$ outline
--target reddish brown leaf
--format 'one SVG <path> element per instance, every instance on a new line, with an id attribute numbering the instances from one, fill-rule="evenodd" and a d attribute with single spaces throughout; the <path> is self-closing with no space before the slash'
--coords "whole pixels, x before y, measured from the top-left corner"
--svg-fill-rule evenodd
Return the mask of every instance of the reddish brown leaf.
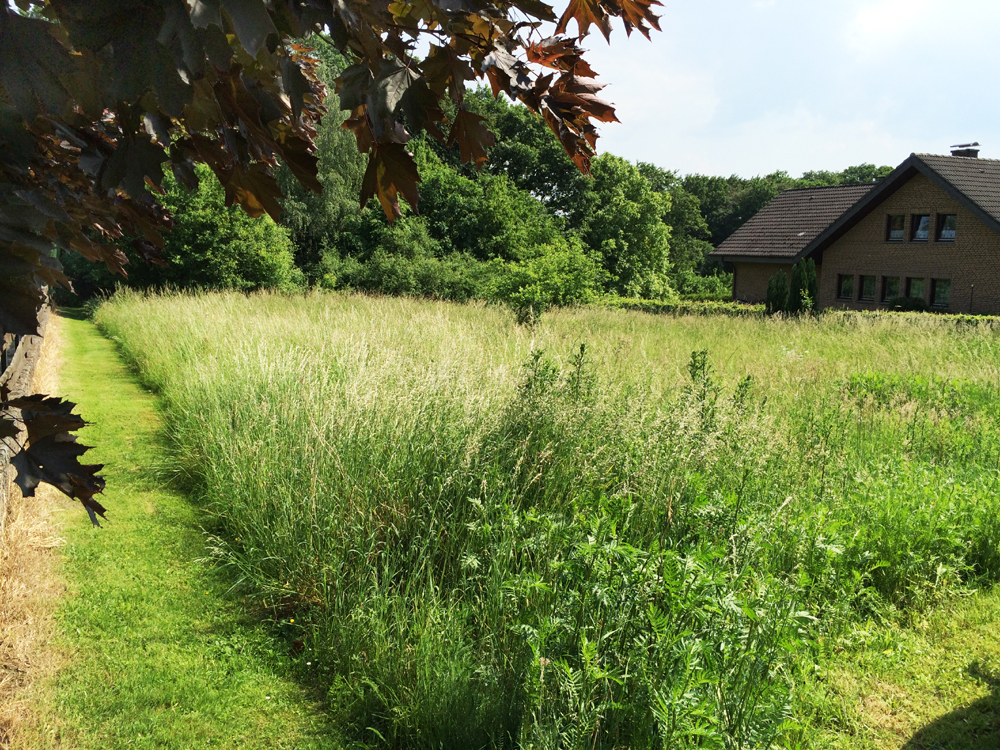
<path id="1" fill-rule="evenodd" d="M 474 79 L 474 74 L 468 61 L 459 56 L 454 48 L 447 46 L 440 46 L 432 45 L 430 52 L 421 67 L 428 87 L 439 96 L 443 96 L 446 89 L 450 91 L 451 98 L 457 104 L 461 104 L 464 92 L 464 81 Z"/>
<path id="2" fill-rule="evenodd" d="M 656 5 L 663 5 L 657 0 L 613 0 L 619 5 L 627 34 L 631 34 L 632 28 L 636 28 L 649 40 L 651 27 L 659 31 L 659 17 L 652 13 L 651 6 Z"/>
<path id="3" fill-rule="evenodd" d="M 495 145 L 495 139 L 493 135 L 484 124 L 485 118 L 463 109 L 458 112 L 450 132 L 447 144 L 449 148 L 458 142 L 460 152 L 460 156 L 463 162 L 474 162 L 478 169 L 488 160 L 487 149 Z"/>
<path id="4" fill-rule="evenodd" d="M 371 129 L 367 114 L 367 109 L 365 105 L 362 105 L 353 110 L 351 117 L 342 124 L 342 128 L 349 130 L 354 133 L 357 141 L 357 145 L 359 153 L 366 153 L 370 151 L 375 142 Z"/>
<path id="5" fill-rule="evenodd" d="M 571 0 L 559 21 L 556 34 L 565 33 L 570 20 L 576 20 L 578 27 L 578 37 L 581 38 L 587 35 L 590 25 L 596 25 L 608 41 L 610 41 L 611 24 L 609 15 L 600 0 Z"/>
<path id="6" fill-rule="evenodd" d="M 363 208 L 371 197 L 377 197 L 389 221 L 402 216 L 397 196 L 401 193 L 415 211 L 419 201 L 417 185 L 420 180 L 417 169 L 412 157 L 402 144 L 394 143 L 377 143 L 369 156 L 369 161 L 362 185 L 361 204 Z"/>
<path id="7" fill-rule="evenodd" d="M 255 218 L 267 213 L 277 222 L 280 218 L 282 209 L 278 199 L 281 195 L 281 191 L 269 169 L 264 164 L 256 163 L 245 169 L 235 164 L 223 182 L 228 205 L 239 203 L 247 214 Z"/>

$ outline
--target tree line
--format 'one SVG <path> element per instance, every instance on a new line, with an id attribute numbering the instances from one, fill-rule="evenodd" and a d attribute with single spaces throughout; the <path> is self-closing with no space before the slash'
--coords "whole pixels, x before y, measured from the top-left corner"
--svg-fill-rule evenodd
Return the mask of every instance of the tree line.
<path id="1" fill-rule="evenodd" d="M 192 193 L 166 175 L 163 203 L 175 215 L 176 227 L 166 238 L 167 267 L 144 264 L 134 257 L 127 285 L 249 289 L 318 287 L 455 300 L 492 299 L 537 311 L 553 305 L 586 302 L 605 294 L 657 300 L 728 296 L 732 277 L 706 255 L 784 189 L 869 182 L 883 178 L 892 168 L 864 164 L 838 172 L 812 171 L 794 179 L 784 171 L 751 178 L 679 174 L 649 163 L 631 163 L 608 152 L 592 160 L 590 176 L 582 174 L 547 125 L 529 110 L 481 87 L 464 95 L 463 107 L 480 118 L 496 138 L 482 167 L 464 158 L 459 145 L 449 146 L 422 133 L 407 144 L 421 174 L 419 214 L 403 203 L 397 220 L 390 222 L 376 203 L 358 205 L 369 157 L 359 153 L 336 94 L 330 94 L 316 140 L 321 194 L 304 188 L 288 166 L 279 167 L 276 177 L 284 196 L 280 224 L 266 216 L 251 218 L 234 206 L 226 208 L 224 192 L 207 168 L 201 167 L 199 187 Z M 70 255 L 65 261 L 83 296 L 110 289 L 122 279 Z M 332 46 L 316 40 L 320 77 L 334 90 L 347 62 Z M 447 117 L 457 116 L 453 102 L 444 102 Z"/>

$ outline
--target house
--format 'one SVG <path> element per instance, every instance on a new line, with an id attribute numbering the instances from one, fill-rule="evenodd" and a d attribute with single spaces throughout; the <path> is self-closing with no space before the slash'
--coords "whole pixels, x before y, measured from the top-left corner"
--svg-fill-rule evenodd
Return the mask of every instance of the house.
<path id="1" fill-rule="evenodd" d="M 913 154 L 881 182 L 865 185 L 799 189 L 783 192 L 709 255 L 734 265 L 733 299 L 757 303 L 765 300 L 768 281 L 779 269 L 789 273 L 794 262 L 811 257 L 817 265 L 819 307 L 841 307 L 860 310 L 885 308 L 888 301 L 901 297 L 919 298 L 931 309 L 951 312 L 1000 314 L 1000 160 L 979 159 L 977 150 L 965 149 L 948 156 Z"/>

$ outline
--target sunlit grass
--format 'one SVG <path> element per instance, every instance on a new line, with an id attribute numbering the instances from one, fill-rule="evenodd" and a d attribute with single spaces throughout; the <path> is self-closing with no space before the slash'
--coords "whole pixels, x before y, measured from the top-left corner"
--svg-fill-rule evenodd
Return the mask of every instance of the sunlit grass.
<path id="1" fill-rule="evenodd" d="M 118 296 L 100 307 L 95 318 L 164 401 L 176 470 L 219 523 L 212 550 L 252 599 L 302 623 L 337 724 L 366 743 L 413 747 L 467 747 L 518 743 L 524 747 L 751 747 L 790 730 L 789 678 L 820 639 L 846 639 L 860 621 L 901 622 L 971 584 L 989 584 L 1000 575 L 1000 498 L 997 491 L 998 336 L 989 330 L 923 317 L 762 319 L 672 318 L 598 310 L 551 312 L 534 328 L 517 327 L 501 308 L 342 296 L 283 297 L 228 295 Z"/>
<path id="2" fill-rule="evenodd" d="M 62 654 L 63 667 L 30 698 L 38 721 L 16 745 L 25 748 L 101 748 L 152 747 L 185 750 L 196 747 L 313 749 L 342 747 L 329 730 L 317 698 L 296 681 L 288 645 L 248 615 L 226 592 L 230 584 L 206 563 L 200 518 L 190 502 L 176 492 L 164 490 L 155 468 L 163 463 L 161 424 L 152 396 L 141 388 L 123 366 L 112 345 L 88 322 L 66 319 L 60 325 L 65 342 L 62 388 L 93 424 L 82 431 L 82 443 L 96 446 L 86 459 L 106 464 L 108 518 L 103 529 L 94 529 L 78 504 L 65 503 L 61 572 L 67 589 L 56 613 L 60 636 L 49 648 Z"/>

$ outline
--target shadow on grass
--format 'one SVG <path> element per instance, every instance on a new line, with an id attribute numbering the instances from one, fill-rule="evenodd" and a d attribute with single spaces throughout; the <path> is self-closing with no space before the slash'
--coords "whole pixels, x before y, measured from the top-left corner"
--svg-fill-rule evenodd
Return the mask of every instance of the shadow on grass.
<path id="1" fill-rule="evenodd" d="M 990 687 L 990 695 L 969 705 L 946 714 L 921 729 L 903 746 L 903 750 L 995 750 L 1000 747 L 1000 670 L 989 668 L 976 661 L 968 667 L 967 674 Z"/>
<path id="2" fill-rule="evenodd" d="M 89 313 L 86 307 L 69 307 L 60 305 L 55 309 L 59 316 L 64 318 L 83 321 L 89 319 Z"/>

